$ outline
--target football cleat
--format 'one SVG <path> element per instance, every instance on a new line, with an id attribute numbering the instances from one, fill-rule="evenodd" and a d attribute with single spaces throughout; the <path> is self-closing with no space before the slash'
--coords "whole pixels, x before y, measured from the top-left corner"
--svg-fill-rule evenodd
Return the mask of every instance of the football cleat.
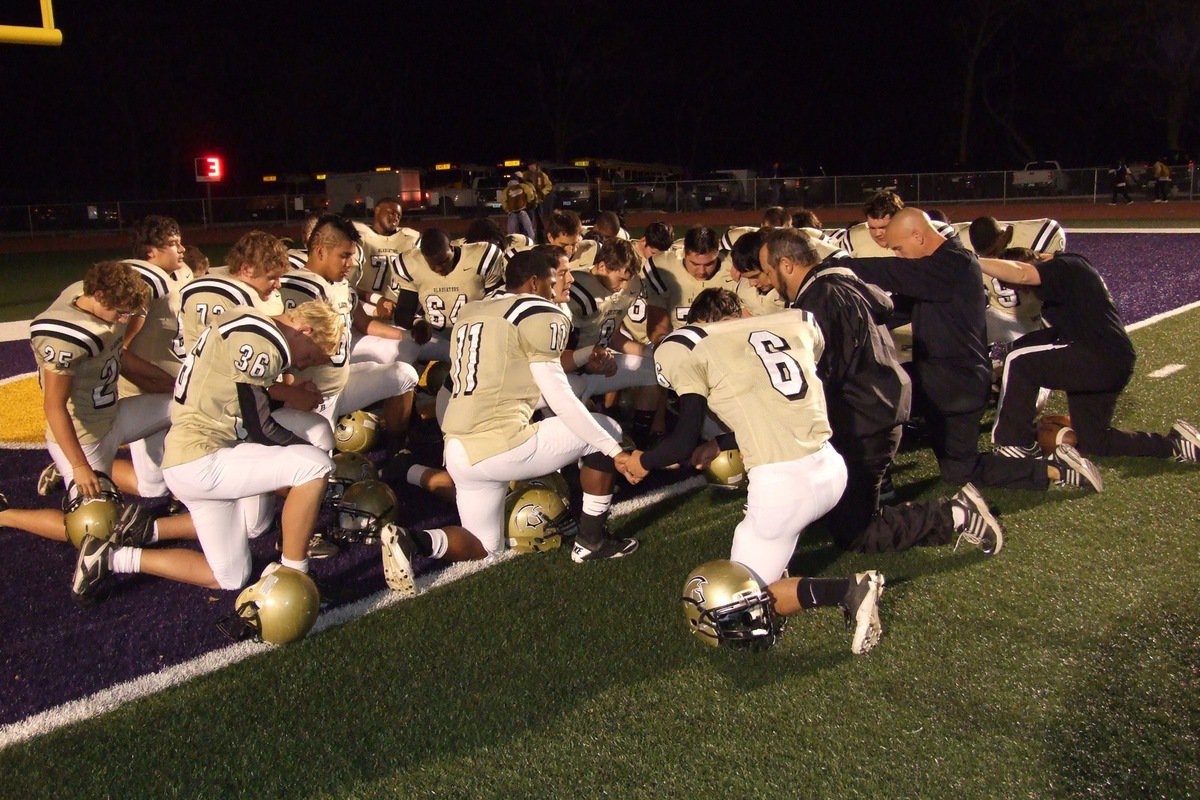
<path id="1" fill-rule="evenodd" d="M 402 527 L 393 523 L 387 523 L 382 530 L 382 556 L 385 578 L 388 588 L 406 598 L 414 597 L 417 593 L 412 562 L 415 546 L 408 532 Z"/>
<path id="2" fill-rule="evenodd" d="M 956 530 L 960 534 L 954 548 L 955 552 L 963 542 L 979 547 L 984 554 L 989 556 L 997 554 L 1004 546 L 1004 527 L 991 512 L 984 498 L 973 484 L 967 482 L 948 502 L 962 509 L 966 516 L 966 522 Z"/>
<path id="3" fill-rule="evenodd" d="M 80 547 L 71 588 L 72 594 L 77 602 L 85 606 L 93 605 L 99 598 L 100 591 L 112 572 L 109 558 L 114 546 L 111 540 L 98 538 L 91 535 L 85 535 Z"/>
<path id="4" fill-rule="evenodd" d="M 52 492 L 62 488 L 64 484 L 62 476 L 54 462 L 52 462 L 39 473 L 36 491 L 39 496 L 47 496 Z"/>
<path id="5" fill-rule="evenodd" d="M 853 627 L 851 650 L 854 655 L 865 654 L 877 645 L 882 635 L 882 627 L 878 609 L 878 602 L 884 590 L 885 577 L 877 571 L 871 570 L 863 573 L 857 573 L 843 603 L 843 611 L 848 625 Z"/>
<path id="6" fill-rule="evenodd" d="M 340 548 L 335 542 L 331 541 L 320 534 L 316 533 L 311 537 L 307 551 L 307 557 L 311 560 L 318 560 L 328 558 L 335 556 L 340 552 Z"/>
<path id="7" fill-rule="evenodd" d="M 1051 463 L 1059 469 L 1060 475 L 1059 484 L 1086 490 L 1092 490 L 1098 493 L 1103 491 L 1103 479 L 1098 467 L 1078 452 L 1077 448 L 1064 443 L 1057 447 L 1051 459 Z"/>
<path id="8" fill-rule="evenodd" d="M 384 465 L 381 475 L 382 480 L 390 485 L 406 485 L 409 469 L 416 463 L 415 458 L 411 450 L 404 448 L 393 453 Z"/>
<path id="9" fill-rule="evenodd" d="M 1187 421 L 1177 419 L 1168 435 L 1174 451 L 1174 459 L 1181 463 L 1200 463 L 1200 430 Z"/>
<path id="10" fill-rule="evenodd" d="M 9 507 L 9 503 L 6 496 L 2 493 L 0 493 L 0 511 L 6 511 Z"/>
<path id="11" fill-rule="evenodd" d="M 594 548 L 589 546 L 576 539 L 571 554 L 571 560 L 575 563 L 582 563 L 593 560 L 622 558 L 636 551 L 639 545 L 638 540 L 631 538 L 621 539 L 607 536 Z"/>
<path id="12" fill-rule="evenodd" d="M 155 516 L 151 510 L 142 504 L 131 502 L 124 508 L 112 534 L 111 538 L 116 546 L 144 547 L 151 542 L 153 535 Z"/>

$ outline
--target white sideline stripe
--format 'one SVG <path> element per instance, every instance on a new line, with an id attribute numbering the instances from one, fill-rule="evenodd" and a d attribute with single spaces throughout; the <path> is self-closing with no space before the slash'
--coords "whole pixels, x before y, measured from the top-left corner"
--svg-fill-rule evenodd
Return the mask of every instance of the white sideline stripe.
<path id="1" fill-rule="evenodd" d="M 55 707 L 0 728 L 0 750 L 58 729 L 114 710 L 125 704 L 210 673 L 272 649 L 272 645 L 253 642 L 241 642 L 226 646 L 152 674 L 145 675 Z M 402 601 L 394 592 L 382 591 L 356 602 L 330 610 L 320 616 L 313 629 L 313 634 L 332 628 Z M 438 572 L 418 577 L 416 583 L 421 592 L 452 583 L 494 565 L 517 557 L 515 551 L 508 551 L 486 560 L 454 564 Z M 703 486 L 706 482 L 701 475 L 613 505 L 612 517 L 620 517 L 633 513 L 663 500 Z"/>
<path id="2" fill-rule="evenodd" d="M 1169 318 L 1192 310 L 1200 307 L 1200 301 L 1196 301 L 1177 308 L 1153 316 L 1126 326 L 1126 331 L 1131 332 Z"/>
<path id="3" fill-rule="evenodd" d="M 1182 364 L 1171 364 L 1153 372 L 1149 373 L 1148 377 L 1153 378 L 1164 378 L 1183 370 L 1186 369 L 1186 365 Z"/>
<path id="4" fill-rule="evenodd" d="M 30 334 L 29 329 L 32 320 L 21 320 L 9 322 L 0 322 L 0 342 L 14 341 L 28 338 Z"/>
<path id="5" fill-rule="evenodd" d="M 1102 234 L 1155 234 L 1159 233 L 1176 234 L 1200 234 L 1200 228 L 1193 227 L 1163 228 L 1109 228 L 1078 227 L 1065 229 L 1068 233 L 1077 234 L 1097 233 Z"/>

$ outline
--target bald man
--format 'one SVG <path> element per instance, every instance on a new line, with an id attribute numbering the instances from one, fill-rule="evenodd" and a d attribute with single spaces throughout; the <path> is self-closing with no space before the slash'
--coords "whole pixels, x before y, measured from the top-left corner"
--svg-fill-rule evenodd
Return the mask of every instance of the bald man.
<path id="1" fill-rule="evenodd" d="M 923 211 L 908 206 L 894 214 L 886 229 L 887 244 L 897 257 L 844 259 L 842 263 L 864 280 L 912 302 L 914 396 L 923 411 L 942 477 L 947 483 L 1043 490 L 1052 482 L 1101 491 L 1103 483 L 1095 466 L 1070 446 L 1060 447 L 1049 462 L 1032 457 L 1014 458 L 977 452 L 981 418 L 992 382 L 985 321 L 986 300 L 979 260 L 954 237 L 948 239 L 936 230 Z"/>

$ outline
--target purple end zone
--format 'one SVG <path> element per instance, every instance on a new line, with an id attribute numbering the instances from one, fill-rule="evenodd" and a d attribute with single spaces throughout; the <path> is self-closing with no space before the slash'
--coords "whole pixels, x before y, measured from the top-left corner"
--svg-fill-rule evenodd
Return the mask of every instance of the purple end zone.
<path id="1" fill-rule="evenodd" d="M 4 528 L 0 534 L 9 579 L 0 583 L 0 607 L 7 609 L 0 626 L 0 724 L 11 723 L 48 708 L 193 658 L 227 643 L 213 624 L 232 610 L 235 593 L 205 590 L 142 576 L 119 576 L 108 599 L 91 609 L 80 609 L 70 599 L 69 584 L 75 558 L 74 549 Z M 1070 233 L 1069 250 L 1089 256 L 1105 278 L 1127 324 L 1200 299 L 1200 235 L 1174 235 Z M 330 560 L 312 563 L 313 573 L 328 599 L 335 594 L 341 603 L 361 598 L 384 589 L 379 546 L 352 546 Z M 44 451 L 0 450 L 0 485 L 14 507 L 48 507 L 59 501 L 35 496 L 37 472 L 48 462 Z M 454 518 L 453 509 L 412 487 L 398 487 L 401 523 L 415 528 L 446 524 Z M 34 360 L 26 342 L 0 343 L 0 378 L 34 370 Z M 437 433 L 428 426 L 416 430 L 414 449 L 430 463 L 437 463 Z M 275 557 L 275 535 L 269 533 L 253 544 L 256 571 Z M 625 486 L 620 499 L 679 479 L 668 472 L 634 489 Z M 419 574 L 439 568 L 436 562 L 423 561 L 416 564 Z"/>

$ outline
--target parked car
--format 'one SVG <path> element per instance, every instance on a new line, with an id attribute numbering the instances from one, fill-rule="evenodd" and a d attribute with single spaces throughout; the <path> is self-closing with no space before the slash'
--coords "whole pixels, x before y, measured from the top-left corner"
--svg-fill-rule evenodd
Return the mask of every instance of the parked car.
<path id="1" fill-rule="evenodd" d="M 1046 194 L 1066 194 L 1069 185 L 1068 178 L 1057 161 L 1035 161 L 1026 163 L 1023 169 L 1013 172 L 1012 183 L 1014 187 Z"/>
<path id="2" fill-rule="evenodd" d="M 692 187 L 692 192 L 698 205 L 702 207 L 726 207 L 748 205 L 753 197 L 753 189 L 756 173 L 751 170 L 717 170 L 703 175 Z"/>
<path id="3" fill-rule="evenodd" d="M 484 214 L 502 212 L 502 207 L 500 197 L 500 191 L 508 184 L 509 176 L 496 175 L 479 177 L 473 180 L 477 209 Z"/>

